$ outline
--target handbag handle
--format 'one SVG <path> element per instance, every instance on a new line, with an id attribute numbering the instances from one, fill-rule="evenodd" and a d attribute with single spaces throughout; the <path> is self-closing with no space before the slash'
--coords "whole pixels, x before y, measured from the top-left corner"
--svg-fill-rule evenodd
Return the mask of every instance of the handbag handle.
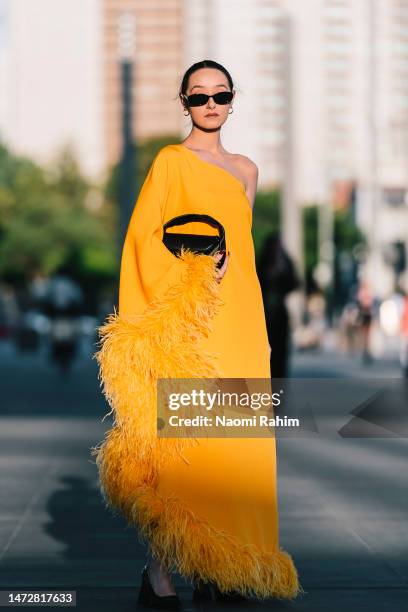
<path id="1" fill-rule="evenodd" d="M 164 233 L 167 228 L 172 227 L 176 225 L 183 225 L 192 222 L 197 221 L 204 222 L 218 229 L 219 235 L 222 242 L 225 238 L 225 231 L 223 225 L 218 221 L 210 215 L 193 213 L 187 213 L 173 218 L 165 223 L 163 227 Z"/>

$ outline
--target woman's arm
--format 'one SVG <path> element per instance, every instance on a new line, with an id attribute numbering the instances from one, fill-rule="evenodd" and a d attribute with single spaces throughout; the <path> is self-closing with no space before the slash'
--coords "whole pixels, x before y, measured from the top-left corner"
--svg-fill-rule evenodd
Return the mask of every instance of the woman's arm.
<path id="1" fill-rule="evenodd" d="M 244 166 L 244 171 L 246 178 L 246 194 L 250 202 L 251 208 L 253 209 L 257 188 L 259 171 L 257 166 L 252 160 L 245 156 L 243 156 L 245 161 Z"/>
<path id="2" fill-rule="evenodd" d="M 246 181 L 246 194 L 250 202 L 252 210 L 253 209 L 257 188 L 258 183 L 259 171 L 257 165 L 249 158 L 244 156 L 245 163 Z M 269 350 L 269 354 L 271 354 L 271 347 L 268 341 Z"/>

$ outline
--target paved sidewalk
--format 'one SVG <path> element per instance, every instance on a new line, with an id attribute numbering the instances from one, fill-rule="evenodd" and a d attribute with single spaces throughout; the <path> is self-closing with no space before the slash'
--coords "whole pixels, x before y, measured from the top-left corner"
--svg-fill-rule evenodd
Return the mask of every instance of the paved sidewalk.
<path id="1" fill-rule="evenodd" d="M 126 528 L 123 519 L 113 517 L 105 510 L 97 486 L 97 473 L 89 449 L 102 439 L 110 417 L 101 422 L 108 409 L 100 396 L 95 364 L 89 360 L 76 364 L 71 382 L 63 381 L 44 362 L 28 357 L 23 359 L 10 355 L 0 356 L 2 411 L 0 415 L 0 589 L 61 589 L 77 591 L 77 609 L 88 612 L 123 611 L 134 610 L 144 555 L 135 533 Z M 301 439 L 278 438 L 278 459 L 281 544 L 294 558 L 306 594 L 294 602 L 273 601 L 235 605 L 233 609 L 326 612 L 405 611 L 408 600 L 407 457 L 408 439 L 354 439 L 320 435 Z M 307 375 L 309 363 L 312 376 L 331 369 L 333 374 L 350 375 L 354 368 L 324 354 L 308 359 L 306 354 L 294 361 L 298 374 Z M 178 575 L 174 582 L 184 601 L 186 611 L 195 609 L 191 603 L 191 589 Z M 336 414 L 339 423 L 346 415 Z M 210 611 L 220 606 L 206 606 Z"/>

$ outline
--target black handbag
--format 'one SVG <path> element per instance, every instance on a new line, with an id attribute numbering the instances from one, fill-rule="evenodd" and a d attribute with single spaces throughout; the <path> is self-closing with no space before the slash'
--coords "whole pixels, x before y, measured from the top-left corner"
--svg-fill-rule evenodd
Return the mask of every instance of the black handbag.
<path id="1" fill-rule="evenodd" d="M 221 268 L 225 260 L 226 254 L 225 230 L 221 223 L 209 215 L 191 213 L 181 215 L 173 218 L 165 223 L 163 227 L 163 243 L 174 255 L 178 256 L 182 247 L 187 248 L 194 252 L 209 255 L 213 255 L 219 251 L 224 251 L 223 255 L 216 265 L 217 268 Z M 218 229 L 219 235 L 206 235 L 179 233 L 171 232 L 166 234 L 166 230 L 171 227 L 184 224 L 195 221 L 204 222 Z"/>

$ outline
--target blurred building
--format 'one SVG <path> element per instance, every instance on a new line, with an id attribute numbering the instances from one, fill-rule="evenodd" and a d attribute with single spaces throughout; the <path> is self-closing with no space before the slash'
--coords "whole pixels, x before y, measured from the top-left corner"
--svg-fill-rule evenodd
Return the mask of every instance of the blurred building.
<path id="1" fill-rule="evenodd" d="M 260 169 L 260 186 L 285 185 L 285 243 L 299 261 L 300 237 L 296 230 L 298 223 L 297 206 L 308 203 L 332 203 L 333 207 L 350 208 L 357 223 L 367 236 L 371 249 L 367 267 L 376 293 L 380 295 L 390 291 L 395 280 L 395 268 L 401 267 L 408 245 L 408 0 L 255 0 L 214 0 L 205 4 L 199 0 L 189 0 L 186 4 L 186 57 L 193 61 L 210 56 L 229 67 L 238 90 L 233 119 L 224 126 L 224 142 L 228 148 L 244 152 L 255 160 Z"/>
<path id="2" fill-rule="evenodd" d="M 134 45 L 133 130 L 139 139 L 179 132 L 182 114 L 181 105 L 177 98 L 177 91 L 182 74 L 184 25 L 183 18 L 183 0 L 151 0 L 147 1 L 123 0 L 101 0 L 103 31 L 101 60 L 103 89 L 105 160 L 108 164 L 115 163 L 119 158 L 121 146 L 121 119 L 120 68 L 118 60 L 118 25 L 121 15 L 131 15 L 134 19 Z"/>
<path id="3" fill-rule="evenodd" d="M 300 246 L 298 207 L 303 204 L 331 202 L 343 208 L 352 207 L 356 221 L 367 234 L 372 247 L 371 274 L 381 286 L 380 291 L 386 291 L 392 281 L 389 252 L 398 241 L 408 246 L 408 0 L 207 0 L 0 0 L 0 136 L 16 150 L 46 163 L 64 143 L 73 143 L 85 172 L 98 179 L 119 157 L 121 142 L 121 109 L 118 18 L 126 14 L 134 15 L 133 126 L 137 138 L 178 132 L 184 137 L 190 129 L 190 119 L 183 116 L 177 93 L 182 75 L 189 64 L 209 57 L 229 67 L 237 90 L 234 113 L 223 128 L 223 142 L 228 149 L 249 155 L 260 167 L 259 186 L 285 185 L 286 243 L 291 252 Z"/>
<path id="4" fill-rule="evenodd" d="M 99 0 L 5 0 L 1 0 L 0 27 L 3 34 L 0 52 L 0 81 L 3 86 L 0 91 L 0 138 L 16 152 L 28 155 L 42 163 L 49 161 L 61 147 L 69 144 L 77 154 L 85 172 L 96 176 L 103 166 L 105 160 L 102 124 L 101 53 L 101 28 Z"/>
<path id="5" fill-rule="evenodd" d="M 183 35 L 182 0 L 57 0 L 0 0 L 0 132 L 0 137 L 16 152 L 30 155 L 41 163 L 48 163 L 62 146 L 69 144 L 76 152 L 84 172 L 94 179 L 102 178 L 107 168 L 119 158 L 121 142 L 121 114 L 119 28 L 119 16 L 130 13 L 135 17 L 134 89 L 133 94 L 134 117 L 133 121 L 135 133 L 139 138 L 177 132 L 180 128 L 181 104 L 174 100 L 182 73 L 182 39 Z"/>

